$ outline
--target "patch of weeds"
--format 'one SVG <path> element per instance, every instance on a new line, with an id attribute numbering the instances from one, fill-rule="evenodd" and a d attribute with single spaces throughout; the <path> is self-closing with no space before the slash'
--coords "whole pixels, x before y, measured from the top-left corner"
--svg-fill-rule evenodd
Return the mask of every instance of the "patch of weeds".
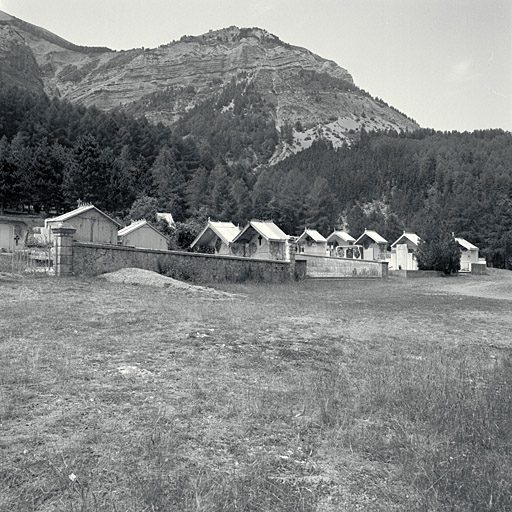
<path id="1" fill-rule="evenodd" d="M 512 465 L 512 422 L 512 357 L 508 355 L 487 369 L 459 354 L 447 352 L 398 363 L 385 357 L 370 359 L 348 373 L 335 364 L 329 371 L 315 378 L 311 384 L 312 397 L 318 421 L 327 428 L 340 446 L 347 447 L 378 463 L 390 463 L 400 468 L 402 481 L 418 491 L 418 509 L 432 510 L 447 507 L 451 510 L 507 510 L 512 508 L 512 485 L 507 475 Z M 357 377 L 358 372 L 364 376 L 364 380 Z"/>

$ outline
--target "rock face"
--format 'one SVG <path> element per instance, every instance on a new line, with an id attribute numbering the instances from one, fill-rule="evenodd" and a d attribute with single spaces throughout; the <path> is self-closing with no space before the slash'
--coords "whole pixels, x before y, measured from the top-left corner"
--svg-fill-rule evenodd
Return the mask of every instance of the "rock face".
<path id="1" fill-rule="evenodd" d="M 284 43 L 277 37 L 259 28 L 243 29 L 231 27 L 195 37 L 189 36 L 154 49 L 134 49 L 126 51 L 113 51 L 106 48 L 89 48 L 77 46 L 45 30 L 0 12 L 0 82 L 21 86 L 33 91 L 44 91 L 51 97 L 57 97 L 88 106 L 94 105 L 104 111 L 119 108 L 138 115 L 144 115 L 151 121 L 173 125 L 190 109 L 208 99 L 218 97 L 228 84 L 238 81 L 252 83 L 268 104 L 277 128 L 287 127 L 289 136 L 279 144 L 274 161 L 310 145 L 318 137 L 329 138 L 336 146 L 362 128 L 407 130 L 419 127 L 414 121 L 356 87 L 350 74 L 334 62 L 322 58 L 305 49 Z"/>

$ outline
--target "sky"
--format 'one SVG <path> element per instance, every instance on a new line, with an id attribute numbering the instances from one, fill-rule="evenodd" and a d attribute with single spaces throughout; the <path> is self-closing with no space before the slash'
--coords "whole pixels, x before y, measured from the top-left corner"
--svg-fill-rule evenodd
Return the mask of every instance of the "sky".
<path id="1" fill-rule="evenodd" d="M 472 131 L 478 129 L 501 128 L 512 132 L 512 0 L 60 0 L 0 0 L 0 10 L 48 30 L 78 45 L 107 47 L 118 50 L 140 47 L 152 48 L 178 39 L 183 35 L 195 35 L 230 26 L 264 28 L 288 43 L 306 48 L 324 58 L 331 59 L 351 73 L 357 86 L 384 100 L 417 121 L 421 126 L 444 131 Z"/>

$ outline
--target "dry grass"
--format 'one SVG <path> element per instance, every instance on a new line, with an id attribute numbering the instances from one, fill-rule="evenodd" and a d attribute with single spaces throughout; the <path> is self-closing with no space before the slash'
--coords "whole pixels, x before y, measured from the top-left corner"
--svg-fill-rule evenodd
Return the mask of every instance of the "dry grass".
<path id="1" fill-rule="evenodd" d="M 280 286 L 226 285 L 221 290 L 236 294 L 236 298 L 200 297 L 183 291 L 74 279 L 0 279 L 0 430 L 0 511 L 167 511 L 508 510 L 512 509 L 511 469 L 511 315 L 512 279 L 506 272 L 488 277 L 405 281 L 306 282 Z M 478 280 L 488 288 L 493 278 L 503 292 L 503 297 L 478 297 Z"/>

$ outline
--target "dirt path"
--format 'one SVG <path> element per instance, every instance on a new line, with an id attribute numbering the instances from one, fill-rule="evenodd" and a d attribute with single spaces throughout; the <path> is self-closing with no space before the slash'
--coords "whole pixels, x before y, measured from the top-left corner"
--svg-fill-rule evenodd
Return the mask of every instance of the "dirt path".
<path id="1" fill-rule="evenodd" d="M 461 274 L 457 278 L 437 279 L 432 279 L 426 286 L 434 293 L 440 292 L 468 296 L 479 297 L 488 299 L 505 300 L 512 300 L 512 271 L 496 269 L 488 269 L 486 275 L 480 276 L 465 275 Z"/>

